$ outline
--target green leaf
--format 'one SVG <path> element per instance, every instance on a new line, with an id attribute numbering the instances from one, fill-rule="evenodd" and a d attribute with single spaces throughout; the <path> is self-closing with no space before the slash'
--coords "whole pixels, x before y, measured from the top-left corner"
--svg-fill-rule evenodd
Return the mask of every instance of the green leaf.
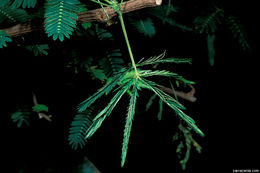
<path id="1" fill-rule="evenodd" d="M 181 76 L 180 77 L 177 73 L 173 73 L 165 70 L 153 70 L 155 71 L 149 70 L 139 70 L 140 77 L 144 77 L 157 76 L 172 77 L 173 77 L 177 80 L 181 81 L 186 84 L 193 84 L 196 82 L 191 81 L 186 79 Z"/>
<path id="2" fill-rule="evenodd" d="M 121 163 L 121 167 L 123 167 L 126 160 L 127 151 L 129 142 L 130 135 L 131 131 L 132 123 L 135 113 L 136 102 L 137 98 L 138 95 L 136 86 L 134 86 L 132 90 L 132 94 L 129 105 L 126 121 L 124 132 L 123 144 L 122 149 Z"/>
<path id="3" fill-rule="evenodd" d="M 174 73 L 164 70 L 153 70 L 155 71 L 149 70 L 139 70 L 139 73 L 141 77 L 144 77 L 157 76 L 173 77 L 178 77 L 178 74 Z"/>
<path id="4" fill-rule="evenodd" d="M 217 24 L 221 24 L 221 17 L 225 16 L 224 15 L 224 11 L 221 9 L 217 9 L 205 16 L 200 16 L 196 18 L 195 18 L 194 22 L 195 26 L 195 30 L 199 31 L 199 33 L 203 33 L 204 32 L 209 33 L 213 33 L 215 32 L 217 28 Z"/>
<path id="5" fill-rule="evenodd" d="M 74 30 L 76 26 L 76 21 L 78 17 L 76 13 L 77 12 L 79 11 L 79 7 L 76 5 L 80 4 L 80 2 L 76 0 L 49 0 L 46 5 L 45 18 L 45 30 L 48 35 L 48 37 L 52 36 L 55 41 L 58 37 L 60 41 L 63 41 L 65 37 L 70 38 L 70 36 Z"/>
<path id="6" fill-rule="evenodd" d="M 26 124 L 28 126 L 30 125 L 27 119 L 29 118 L 30 112 L 22 110 L 19 110 L 15 112 L 11 115 L 11 119 L 12 119 L 14 123 L 17 123 L 17 127 L 19 128 L 24 124 Z"/>
<path id="7" fill-rule="evenodd" d="M 110 77 L 115 75 L 122 70 L 124 62 L 124 60 L 122 58 L 122 54 L 120 50 L 121 49 L 115 49 L 107 53 L 106 57 L 98 61 L 100 66 L 104 71 L 107 77 Z"/>
<path id="8" fill-rule="evenodd" d="M 38 113 L 41 112 L 48 112 L 48 107 L 46 105 L 42 104 L 38 104 L 32 107 L 33 111 Z"/>
<path id="9" fill-rule="evenodd" d="M 11 1 L 9 0 L 1 0 L 0 3 L 0 7 L 2 7 L 6 5 Z"/>
<path id="10" fill-rule="evenodd" d="M 136 65 L 137 67 L 147 65 L 152 65 L 162 63 L 186 63 L 191 64 L 191 59 L 189 58 L 168 58 L 164 59 L 166 51 L 163 52 L 163 53 L 157 56 L 155 56 L 151 57 L 144 61 L 140 60 Z"/>
<path id="11" fill-rule="evenodd" d="M 184 31 L 193 31 L 193 29 L 180 23 L 173 19 L 173 17 L 169 15 L 172 14 L 174 12 L 178 12 L 178 7 L 174 7 L 171 3 L 170 5 L 170 0 L 167 5 L 161 5 L 155 8 L 148 9 L 147 11 L 150 15 L 154 16 L 160 20 L 161 20 L 163 24 L 167 23 L 175 27 L 179 28 Z"/>
<path id="12" fill-rule="evenodd" d="M 2 30 L 0 30 L 0 48 L 6 47 L 8 45 L 5 43 L 10 42 L 12 42 L 12 39 L 8 36 L 10 35 L 6 34 L 6 32 Z"/>
<path id="13" fill-rule="evenodd" d="M 120 80 L 121 82 L 121 80 L 125 75 L 127 71 L 126 71 L 124 72 L 123 72 L 115 76 L 109 81 L 105 84 L 105 86 L 100 89 L 94 94 L 87 99 L 81 103 L 79 104 L 78 108 L 79 112 L 81 112 L 85 110 L 86 109 L 100 97 L 104 94 L 107 93 L 117 85 Z"/>
<path id="14" fill-rule="evenodd" d="M 216 38 L 215 34 L 207 34 L 207 40 L 208 54 L 209 62 L 212 67 L 214 64 L 215 54 L 215 50 L 214 46 L 215 36 Z"/>
<path id="15" fill-rule="evenodd" d="M 197 127 L 194 120 L 183 112 L 181 109 L 185 108 L 184 107 L 174 99 L 170 96 L 159 89 L 155 87 L 156 84 L 145 79 L 141 79 L 142 83 L 149 89 L 153 91 L 160 99 L 175 111 L 177 115 L 189 125 L 193 130 L 199 134 L 199 135 L 204 136 L 203 132 Z"/>
<path id="16" fill-rule="evenodd" d="M 112 111 L 115 107 L 121 98 L 130 87 L 132 84 L 132 82 L 130 82 L 126 85 L 121 87 L 121 88 L 114 96 L 106 107 L 94 118 L 93 122 L 86 132 L 85 140 L 91 137 L 101 125 L 107 116 L 108 117 L 111 113 Z"/>
<path id="17" fill-rule="evenodd" d="M 14 0 L 11 6 L 13 8 L 19 8 L 21 6 L 24 8 L 34 8 L 37 2 L 37 0 Z"/>
<path id="18" fill-rule="evenodd" d="M 237 18 L 234 16 L 229 16 L 227 20 L 227 24 L 233 35 L 233 38 L 237 39 L 241 46 L 243 50 L 251 50 L 251 48 L 247 40 L 246 32 L 245 32 L 244 28 Z"/>
<path id="19" fill-rule="evenodd" d="M 150 108 L 153 102 L 157 95 L 155 94 L 153 94 L 150 98 L 146 105 L 146 109 L 145 109 L 147 112 Z"/>
<path id="20" fill-rule="evenodd" d="M 93 25 L 89 22 L 85 23 L 83 23 L 81 24 L 84 29 L 86 30 L 92 26 Z"/>
<path id="21" fill-rule="evenodd" d="M 89 67 L 88 67 L 87 71 L 91 73 L 93 77 L 91 78 L 94 79 L 98 79 L 102 81 L 104 81 L 106 78 L 106 76 L 103 70 L 97 68 L 97 66 L 91 66 Z"/>
<path id="22" fill-rule="evenodd" d="M 39 56 L 46 55 L 47 57 L 48 53 L 47 50 L 49 50 L 49 48 L 48 44 L 37 44 L 35 45 L 31 45 L 25 46 L 26 49 L 32 52 L 33 52 L 34 56 L 36 56 L 41 55 Z"/>
<path id="23" fill-rule="evenodd" d="M 162 116 L 163 108 L 163 102 L 160 98 L 159 103 L 159 109 L 157 117 L 158 117 L 158 120 L 161 120 Z"/>
<path id="24" fill-rule="evenodd" d="M 105 29 L 101 28 L 97 25 L 95 25 L 96 27 L 95 26 L 96 30 L 96 33 L 100 41 L 101 40 L 114 40 L 114 38 L 111 32 L 110 32 Z"/>
<path id="25" fill-rule="evenodd" d="M 0 23 L 4 21 L 6 21 L 10 23 L 25 22 L 29 17 L 29 16 L 25 10 L 23 9 L 19 9 L 13 8 L 9 6 L 7 7 L 0 7 Z"/>
<path id="26" fill-rule="evenodd" d="M 152 37 L 154 36 L 156 32 L 155 29 L 154 25 L 151 18 L 147 18 L 145 19 L 131 20 L 130 23 L 134 26 L 137 31 L 145 35 L 145 36 Z"/>
<path id="27" fill-rule="evenodd" d="M 86 134 L 86 130 L 89 128 L 92 123 L 92 119 L 91 116 L 94 109 L 92 108 L 94 107 L 89 107 L 86 111 L 82 112 L 76 114 L 71 124 L 68 140 L 69 140 L 69 144 L 71 145 L 72 149 L 78 149 L 79 147 L 82 148 L 85 146 L 85 140 L 84 138 Z"/>

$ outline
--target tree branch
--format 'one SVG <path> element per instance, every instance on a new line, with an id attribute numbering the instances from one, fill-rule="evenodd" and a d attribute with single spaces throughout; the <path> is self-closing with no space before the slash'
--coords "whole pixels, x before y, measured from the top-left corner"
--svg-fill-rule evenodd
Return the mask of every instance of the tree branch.
<path id="1" fill-rule="evenodd" d="M 163 0 L 128 0 L 130 1 L 123 2 L 121 8 L 123 13 L 127 13 L 133 11 L 139 10 L 145 8 L 151 7 L 155 7 L 161 5 L 162 1 Z M 39 27 L 39 22 L 35 23 L 31 21 L 22 24 L 18 24 L 9 28 L 1 29 L 0 30 L 4 30 L 8 34 L 11 36 L 18 36 L 35 31 L 40 30 L 44 28 L 42 23 Z M 107 21 L 107 17 L 103 9 L 99 7 L 99 9 L 92 10 L 80 13 L 78 13 L 78 18 L 77 22 L 80 23 L 95 22 L 93 21 L 101 22 L 103 23 Z M 109 17 L 112 18 L 117 15 L 115 11 L 109 7 L 105 7 L 107 8 L 104 8 Z"/>
<path id="2" fill-rule="evenodd" d="M 190 91 L 186 93 L 182 91 L 178 91 L 176 90 L 174 91 L 170 88 L 160 85 L 160 89 L 161 89 L 165 92 L 169 94 L 174 95 L 176 94 L 176 96 L 189 101 L 192 102 L 194 102 L 198 99 L 194 96 L 195 92 L 195 88 L 191 85 L 189 85 L 191 89 Z"/>

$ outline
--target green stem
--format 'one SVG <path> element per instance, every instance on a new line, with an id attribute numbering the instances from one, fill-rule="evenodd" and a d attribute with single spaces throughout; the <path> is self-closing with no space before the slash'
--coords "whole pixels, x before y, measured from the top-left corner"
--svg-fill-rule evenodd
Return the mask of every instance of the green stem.
<path id="1" fill-rule="evenodd" d="M 138 79 L 139 78 L 139 74 L 137 70 L 133 55 L 130 45 L 127 34 L 123 18 L 122 12 L 120 12 L 118 13 L 119 17 L 119 18 L 123 32 L 124 36 L 127 46 L 129 54 L 132 64 L 133 67 L 135 71 L 135 75 Z"/>

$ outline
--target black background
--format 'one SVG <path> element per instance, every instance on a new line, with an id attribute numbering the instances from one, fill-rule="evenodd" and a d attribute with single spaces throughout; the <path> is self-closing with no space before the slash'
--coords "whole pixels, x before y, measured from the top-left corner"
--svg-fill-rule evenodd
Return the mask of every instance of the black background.
<path id="1" fill-rule="evenodd" d="M 172 142 L 172 136 L 177 127 L 176 116 L 171 116 L 170 111 L 165 111 L 161 123 L 156 118 L 156 112 L 158 108 L 154 107 L 148 112 L 144 112 L 145 101 L 149 92 L 144 91 L 140 96 L 131 136 L 126 164 L 124 168 L 120 168 L 120 158 L 124 124 L 128 100 L 125 98 L 97 132 L 91 139 L 83 150 L 77 151 L 72 150 L 67 142 L 68 130 L 76 108 L 77 104 L 100 87 L 100 83 L 92 84 L 90 79 L 80 75 L 76 76 L 66 71 L 63 64 L 65 55 L 62 51 L 70 46 L 75 45 L 88 51 L 86 47 L 89 43 L 84 40 L 77 40 L 73 38 L 62 45 L 52 41 L 50 56 L 42 57 L 41 61 L 35 60 L 33 56 L 28 56 L 22 48 L 11 44 L 10 48 L 1 50 L 2 81 L 1 81 L 3 97 L 1 99 L 3 103 L 1 130 L 2 155 L 3 165 L 7 167 L 7 172 L 17 172 L 21 168 L 29 172 L 47 172 L 49 167 L 49 172 L 72 172 L 85 155 L 103 172 L 181 172 L 176 155 L 176 148 L 177 144 Z M 196 96 L 198 100 L 194 103 L 182 102 L 189 108 L 190 114 L 196 121 L 206 136 L 202 138 L 194 133 L 195 138 L 202 145 L 203 149 L 200 155 L 193 150 L 185 172 L 230 172 L 234 169 L 259 169 L 259 104 L 259 82 L 257 57 L 258 47 L 258 22 L 257 11 L 253 8 L 257 5 L 250 1 L 230 1 L 225 3 L 226 10 L 238 16 L 248 35 L 248 39 L 252 49 L 251 53 L 243 52 L 236 41 L 226 29 L 219 29 L 216 38 L 216 55 L 214 67 L 209 66 L 207 56 L 206 38 L 201 36 L 183 32 L 168 26 L 157 28 L 157 34 L 152 42 L 147 38 L 140 37 L 137 33 L 130 29 L 129 36 L 134 54 L 140 57 L 156 55 L 166 49 L 168 54 L 173 55 L 193 58 L 193 64 L 179 67 L 179 70 L 196 82 Z M 14 105 L 24 102 L 32 105 L 30 95 L 32 88 L 39 94 L 39 100 L 43 103 L 47 102 L 53 115 L 53 122 L 49 123 L 34 116 L 30 127 L 18 128 L 12 122 L 9 115 L 13 110 Z M 207 6 L 208 1 L 179 2 L 183 5 L 188 4 L 194 8 L 194 4 Z M 25 40 L 40 37 L 47 39 L 44 33 L 35 33 L 25 36 Z M 119 25 L 114 25 L 110 29 L 120 32 Z M 123 40 L 119 38 L 119 42 L 124 47 Z M 23 38 L 16 38 L 19 44 Z M 188 17 L 189 7 L 186 12 Z M 73 82 L 73 86 L 68 84 Z"/>

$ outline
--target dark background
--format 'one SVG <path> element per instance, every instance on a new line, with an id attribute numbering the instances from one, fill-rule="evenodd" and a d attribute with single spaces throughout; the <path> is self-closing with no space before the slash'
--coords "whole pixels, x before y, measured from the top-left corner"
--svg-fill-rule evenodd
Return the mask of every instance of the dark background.
<path id="1" fill-rule="evenodd" d="M 1 139 L 2 147 L 2 162 L 9 172 L 17 172 L 20 168 L 28 172 L 73 172 L 85 155 L 103 172 L 181 172 L 176 155 L 176 143 L 172 142 L 172 137 L 178 124 L 176 117 L 171 115 L 170 109 L 165 109 L 162 121 L 158 122 L 156 117 L 157 105 L 148 112 L 143 111 L 148 98 L 149 92 L 144 91 L 138 99 L 137 111 L 132 130 L 126 163 L 124 168 L 120 168 L 120 157 L 124 123 L 128 101 L 126 97 L 87 144 L 83 150 L 75 151 L 70 148 L 67 141 L 69 127 L 79 102 L 83 100 L 101 86 L 99 82 L 94 82 L 84 74 L 75 75 L 65 69 L 64 64 L 68 55 L 64 51 L 76 46 L 80 50 L 95 52 L 96 50 L 86 49 L 91 43 L 85 40 L 73 37 L 62 44 L 50 40 L 42 33 L 37 32 L 19 38 L 6 49 L 1 50 L 1 64 L 3 77 L 1 81 L 3 97 L 1 99 L 3 103 Z M 134 30 L 129 29 L 129 36 L 135 57 L 147 57 L 160 54 L 165 49 L 169 55 L 193 58 L 193 64 L 176 67 L 178 73 L 184 74 L 186 78 L 196 81 L 195 87 L 198 100 L 194 103 L 182 101 L 188 108 L 189 115 L 195 119 L 199 126 L 205 134 L 204 139 L 194 133 L 195 138 L 203 148 L 201 155 L 193 149 L 185 172 L 230 172 L 234 169 L 259 169 L 259 124 L 258 120 L 259 112 L 258 70 L 257 55 L 258 48 L 257 11 L 253 8 L 257 5 L 250 1 L 229 1 L 222 4 L 228 12 L 238 16 L 248 35 L 248 41 L 252 48 L 252 52 L 244 52 L 239 44 L 225 28 L 220 28 L 217 32 L 215 65 L 211 67 L 208 63 L 206 41 L 206 37 L 191 33 L 187 33 L 166 25 L 158 28 L 155 38 L 151 39 L 139 36 Z M 53 116 L 53 123 L 38 119 L 36 115 L 32 116 L 32 121 L 30 127 L 17 128 L 10 118 L 10 114 L 20 102 L 32 104 L 30 95 L 32 88 L 37 93 L 39 102 L 47 103 Z M 35 38 L 50 41 L 50 51 L 48 57 L 40 57 L 40 60 L 30 55 L 21 47 L 17 44 L 23 43 L 23 39 L 29 42 Z M 189 2 L 175 1 L 188 8 L 183 12 L 185 18 L 192 14 L 196 6 L 207 8 L 212 2 L 195 1 Z M 114 25 L 108 28 L 118 34 L 118 43 L 125 52 L 127 62 L 127 53 L 124 47 L 124 41 L 121 37 L 119 25 Z"/>

